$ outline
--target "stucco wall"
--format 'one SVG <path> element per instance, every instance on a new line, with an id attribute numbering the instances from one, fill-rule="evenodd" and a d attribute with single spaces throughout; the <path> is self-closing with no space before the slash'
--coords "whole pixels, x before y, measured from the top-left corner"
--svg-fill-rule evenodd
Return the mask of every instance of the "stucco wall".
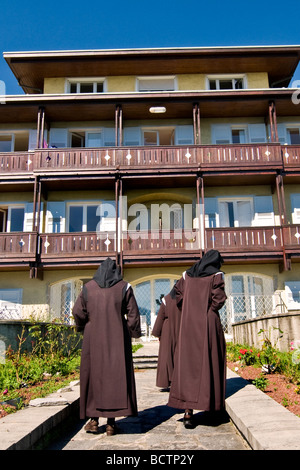
<path id="1" fill-rule="evenodd" d="M 106 78 L 107 92 L 132 92 L 136 91 L 136 76 L 110 76 Z M 206 90 L 206 74 L 179 74 L 176 75 L 178 90 Z M 66 81 L 65 77 L 44 78 L 44 94 L 61 94 L 65 93 L 65 85 Z M 268 74 L 263 72 L 264 73 L 247 73 L 247 89 L 264 88 L 269 88 Z"/>

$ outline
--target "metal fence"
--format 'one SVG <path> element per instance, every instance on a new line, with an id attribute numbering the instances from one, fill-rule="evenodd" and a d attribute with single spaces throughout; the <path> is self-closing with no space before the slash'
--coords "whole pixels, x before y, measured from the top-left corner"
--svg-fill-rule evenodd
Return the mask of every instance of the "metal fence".
<path id="1" fill-rule="evenodd" d="M 232 324 L 238 322 L 268 315 L 283 313 L 287 313 L 287 308 L 280 293 L 273 293 L 275 294 L 265 295 L 252 294 L 247 295 L 243 294 L 229 294 L 225 304 L 219 313 L 222 325 L 225 333 L 231 334 L 232 330 Z"/>

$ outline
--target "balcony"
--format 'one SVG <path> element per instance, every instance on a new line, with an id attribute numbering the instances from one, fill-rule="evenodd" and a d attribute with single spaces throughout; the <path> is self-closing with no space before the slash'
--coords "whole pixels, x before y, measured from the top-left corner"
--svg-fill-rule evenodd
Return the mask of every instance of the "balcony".
<path id="1" fill-rule="evenodd" d="M 80 148 L 44 149 L 33 152 L 11 153 L 0 153 L 0 174 L 4 175 L 27 174 L 62 174 L 77 172 L 90 172 L 105 173 L 117 170 L 139 172 L 158 170 L 189 170 L 216 171 L 241 170 L 282 169 L 284 164 L 288 167 L 299 168 L 299 161 L 300 147 L 294 146 L 282 147 L 278 144 L 245 144 L 229 145 L 202 145 L 165 147 L 157 146 L 140 147 Z M 284 156 L 289 152 L 289 157 Z"/>
<path id="2" fill-rule="evenodd" d="M 283 247 L 282 231 L 281 227 L 237 227 L 235 228 L 220 228 L 206 229 L 206 243 L 207 249 L 216 249 L 225 254 L 236 254 L 241 257 L 256 254 L 278 254 L 282 253 Z"/>
<path id="3" fill-rule="evenodd" d="M 13 263 L 17 263 L 18 265 L 25 264 L 36 261 L 37 243 L 37 233 L 33 232 L 12 232 L 8 233 L 0 233 L 0 261 L 2 264 Z"/>
<path id="4" fill-rule="evenodd" d="M 113 256 L 116 251 L 116 237 L 114 232 L 110 233 L 83 232 L 81 233 L 57 233 L 41 234 L 39 244 L 39 253 L 41 261 L 45 263 L 58 262 L 62 261 L 67 262 L 82 261 L 86 260 L 93 261 L 93 259 L 99 261 L 99 257 Z"/>
<path id="5" fill-rule="evenodd" d="M 250 262 L 255 259 L 261 261 L 276 260 L 281 262 L 284 256 L 300 256 L 300 226 L 296 225 L 289 226 L 261 227 L 207 228 L 203 234 L 196 230 L 168 230 L 132 232 L 123 232 L 117 244 L 116 232 L 46 233 L 0 233 L 0 261 L 3 267 L 8 265 L 18 267 L 25 266 L 38 261 L 41 266 L 50 267 L 55 265 L 72 267 L 74 264 L 91 266 L 109 256 L 113 257 L 120 253 L 123 264 L 156 263 L 167 262 L 175 264 L 191 263 L 201 255 L 204 249 L 218 249 L 228 262 L 237 260 Z"/>

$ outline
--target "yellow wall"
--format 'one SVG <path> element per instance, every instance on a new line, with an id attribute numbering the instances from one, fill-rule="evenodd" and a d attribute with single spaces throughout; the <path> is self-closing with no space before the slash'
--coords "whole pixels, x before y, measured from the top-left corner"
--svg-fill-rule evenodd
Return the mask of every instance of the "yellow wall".
<path id="1" fill-rule="evenodd" d="M 136 92 L 136 76 L 110 76 L 106 78 L 107 92 L 111 93 L 118 92 Z M 178 90 L 206 90 L 206 74 L 180 74 L 176 76 L 177 82 Z M 61 94 L 65 93 L 65 87 L 66 79 L 63 77 L 57 77 L 53 78 L 44 78 L 44 94 Z M 249 89 L 254 88 L 269 88 L 268 73 L 247 73 L 247 85 Z"/>
<path id="2" fill-rule="evenodd" d="M 247 84 L 249 89 L 264 88 L 269 88 L 269 84 L 268 75 L 267 73 L 248 73 L 247 76 Z"/>
<path id="3" fill-rule="evenodd" d="M 60 77 L 56 78 L 45 78 L 44 81 L 44 94 L 61 94 L 65 93 L 65 78 L 63 77 Z"/>
<path id="4" fill-rule="evenodd" d="M 75 270 L 45 270 L 43 274 L 43 280 L 29 279 L 29 271 L 0 272 L 0 285 L 2 289 L 9 288 L 23 288 L 23 318 L 28 318 L 32 316 L 37 319 L 45 319 L 48 312 L 49 296 L 50 286 L 54 283 L 72 279 L 91 279 L 95 273 L 98 266 L 93 268 L 85 269 L 78 268 Z M 263 275 L 272 277 L 274 284 L 274 289 L 278 291 L 284 291 L 285 281 L 294 281 L 300 279 L 300 264 L 296 263 L 292 263 L 292 271 L 280 272 L 278 263 L 271 264 L 235 265 L 225 263 L 221 268 L 225 273 L 225 291 L 226 289 L 226 275 L 243 273 Z M 179 279 L 183 273 L 190 265 L 174 267 L 167 267 L 162 262 L 160 266 L 154 267 L 124 268 L 124 279 L 134 285 L 145 280 L 161 277 L 167 277 Z"/>

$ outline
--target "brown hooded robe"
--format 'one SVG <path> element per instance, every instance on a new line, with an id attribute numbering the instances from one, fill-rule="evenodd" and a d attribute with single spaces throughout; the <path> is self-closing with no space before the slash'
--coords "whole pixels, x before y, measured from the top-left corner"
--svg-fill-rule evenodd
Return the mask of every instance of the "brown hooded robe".
<path id="1" fill-rule="evenodd" d="M 174 358 L 180 323 L 181 312 L 177 305 L 175 291 L 174 287 L 171 292 L 163 298 L 152 332 L 152 335 L 160 338 L 157 371 L 156 382 L 156 386 L 165 388 L 169 387 L 172 380 L 174 365 Z"/>
<path id="2" fill-rule="evenodd" d="M 218 271 L 221 265 L 220 253 L 215 250 L 210 250 L 203 258 L 185 273 L 176 286 L 178 303 L 182 302 L 181 326 L 176 350 L 174 371 L 170 391 L 168 406 L 180 409 L 194 409 L 206 411 L 215 411 L 224 409 L 225 401 L 226 367 L 226 344 L 223 330 L 219 316 L 218 310 L 224 305 L 226 298 L 223 273 Z"/>
<path id="3" fill-rule="evenodd" d="M 80 372 L 80 418 L 93 417 L 112 417 L 137 415 L 137 406 L 135 382 L 132 357 L 131 337 L 137 338 L 141 336 L 139 310 L 131 286 L 127 282 L 123 281 L 115 262 L 108 257 L 99 267 L 93 279 L 86 283 L 73 308 L 73 314 L 78 330 L 83 330 L 83 339 Z"/>

